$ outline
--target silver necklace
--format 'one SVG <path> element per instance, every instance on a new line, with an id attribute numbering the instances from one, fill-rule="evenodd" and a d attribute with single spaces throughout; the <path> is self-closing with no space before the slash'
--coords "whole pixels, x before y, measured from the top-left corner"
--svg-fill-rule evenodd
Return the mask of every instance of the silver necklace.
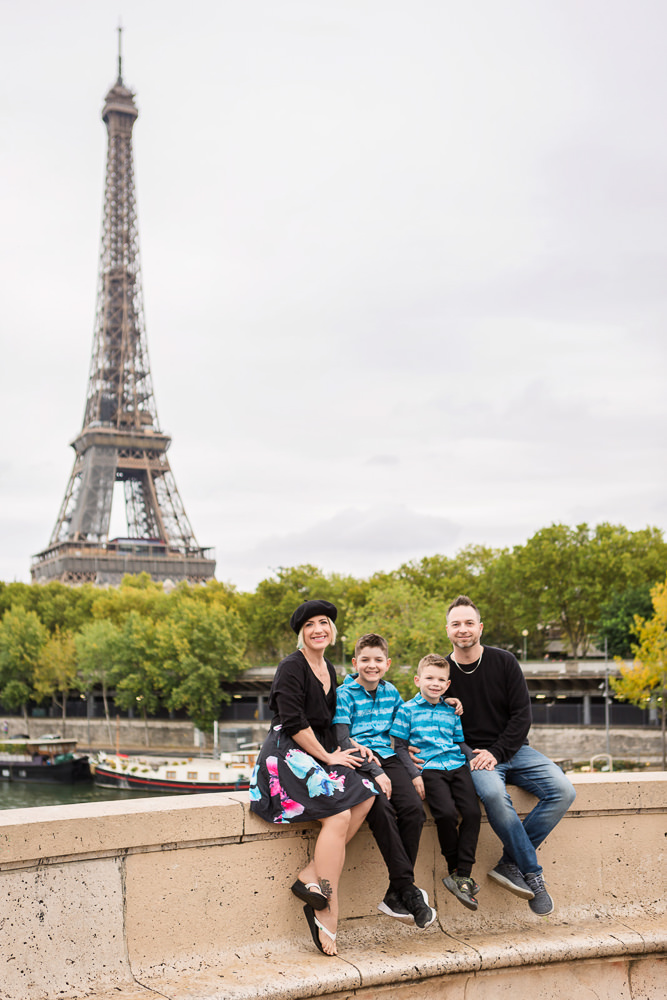
<path id="1" fill-rule="evenodd" d="M 451 654 L 451 658 L 453 662 L 462 673 L 466 675 L 471 675 L 477 670 L 481 663 L 483 654 L 483 647 L 482 652 L 475 666 L 470 670 L 464 670 L 454 657 L 453 653 Z"/>

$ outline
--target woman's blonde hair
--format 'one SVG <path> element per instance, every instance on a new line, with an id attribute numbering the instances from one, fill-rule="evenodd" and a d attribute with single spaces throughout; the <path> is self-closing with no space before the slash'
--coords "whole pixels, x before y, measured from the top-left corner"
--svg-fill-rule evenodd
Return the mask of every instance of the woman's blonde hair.
<path id="1" fill-rule="evenodd" d="M 331 619 L 327 617 L 328 622 L 331 630 L 331 640 L 330 645 L 334 645 L 337 640 L 337 631 L 335 623 Z M 297 650 L 301 650 L 304 646 L 303 633 L 306 622 L 299 632 L 297 638 Z"/>

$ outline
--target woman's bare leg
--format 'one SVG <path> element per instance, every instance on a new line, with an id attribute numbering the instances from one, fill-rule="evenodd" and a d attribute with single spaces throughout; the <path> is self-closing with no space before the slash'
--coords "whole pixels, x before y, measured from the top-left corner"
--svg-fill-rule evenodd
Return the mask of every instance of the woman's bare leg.
<path id="1" fill-rule="evenodd" d="M 375 796 L 373 796 L 354 807 L 350 810 L 351 814 L 351 820 L 348 828 L 348 832 L 346 838 L 346 845 L 360 828 L 372 806 L 375 800 Z"/>
<path id="2" fill-rule="evenodd" d="M 339 912 L 338 887 L 345 859 L 345 847 L 353 835 L 358 831 L 373 803 L 373 797 L 347 810 L 321 820 L 321 829 L 316 842 L 313 859 L 299 875 L 300 880 L 304 882 L 317 882 L 329 901 L 328 907 L 316 913 L 317 918 L 332 934 L 336 932 Z M 337 955 L 336 943 L 323 934 L 319 934 L 320 942 L 326 954 Z"/>
<path id="3" fill-rule="evenodd" d="M 335 815 L 320 820 L 321 829 L 316 841 L 313 860 L 309 864 L 299 875 L 301 881 L 315 881 L 319 883 L 324 894 L 328 898 L 329 904 L 327 908 L 316 912 L 317 919 L 332 933 L 336 933 L 338 918 L 338 885 L 345 858 L 345 846 L 347 833 L 352 816 L 352 810 L 346 810 Z M 320 942 L 325 953 L 331 955 L 337 954 L 336 944 L 327 935 L 320 933 Z"/>

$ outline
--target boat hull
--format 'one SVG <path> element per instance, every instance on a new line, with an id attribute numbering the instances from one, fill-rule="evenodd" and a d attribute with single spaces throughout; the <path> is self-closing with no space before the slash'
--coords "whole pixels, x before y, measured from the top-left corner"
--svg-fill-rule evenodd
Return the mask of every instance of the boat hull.
<path id="1" fill-rule="evenodd" d="M 51 764 L 21 761 L 17 762 L 5 761 L 0 761 L 0 781 L 60 784 L 72 784 L 92 779 L 88 756 L 81 756 L 73 759 Z"/>
<path id="2" fill-rule="evenodd" d="M 103 787 L 162 792 L 172 794 L 214 792 L 231 792 L 249 789 L 249 781 L 243 779 L 235 781 L 189 781 L 185 779 L 176 779 L 122 772 L 96 764 L 94 776 L 95 783 Z"/>

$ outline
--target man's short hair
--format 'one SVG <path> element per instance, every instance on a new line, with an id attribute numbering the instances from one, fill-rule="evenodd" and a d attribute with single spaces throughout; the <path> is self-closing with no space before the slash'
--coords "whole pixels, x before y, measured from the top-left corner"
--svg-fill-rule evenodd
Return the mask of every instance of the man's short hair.
<path id="1" fill-rule="evenodd" d="M 387 641 L 381 636 L 375 633 L 369 633 L 361 636 L 357 641 L 355 645 L 354 656 L 357 657 L 362 649 L 367 648 L 381 648 L 386 658 L 388 658 L 389 650 Z"/>
<path id="2" fill-rule="evenodd" d="M 448 660 L 444 656 L 434 653 L 425 655 L 419 662 L 417 669 L 417 676 L 421 675 L 422 670 L 428 666 L 433 666 L 445 671 L 448 678 L 450 673 L 450 665 Z"/>
<path id="3" fill-rule="evenodd" d="M 447 610 L 447 619 L 450 613 L 454 608 L 462 606 L 470 607 L 476 611 L 481 621 L 481 615 L 479 610 L 472 600 L 468 597 L 464 595 L 460 595 L 453 601 L 452 601 Z"/>

